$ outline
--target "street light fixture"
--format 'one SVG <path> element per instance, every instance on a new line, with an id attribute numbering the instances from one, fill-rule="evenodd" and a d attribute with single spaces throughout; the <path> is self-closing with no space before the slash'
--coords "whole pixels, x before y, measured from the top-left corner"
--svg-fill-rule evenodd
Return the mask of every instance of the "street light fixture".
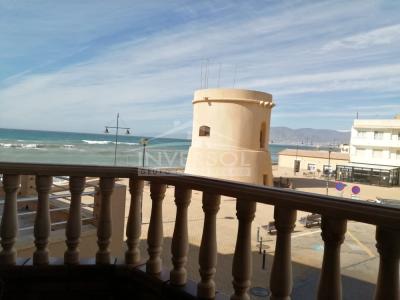
<path id="1" fill-rule="evenodd" d="M 105 126 L 105 133 L 108 134 L 110 133 L 109 129 L 116 129 L 115 136 L 115 142 L 114 159 L 114 165 L 116 165 L 117 161 L 117 153 L 118 139 L 119 129 L 124 129 L 126 130 L 126 134 L 130 135 L 130 128 L 124 127 L 120 127 L 119 124 L 119 113 L 117 113 L 117 117 L 116 126 Z"/>

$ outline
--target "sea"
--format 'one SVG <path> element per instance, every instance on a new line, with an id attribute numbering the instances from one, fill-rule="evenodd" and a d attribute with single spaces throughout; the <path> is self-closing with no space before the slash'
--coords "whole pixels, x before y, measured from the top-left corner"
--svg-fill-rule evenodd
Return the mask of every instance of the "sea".
<path id="1" fill-rule="evenodd" d="M 180 139 L 157 137 L 146 137 L 127 135 L 123 133 L 119 135 L 117 143 L 113 134 L 78 133 L 66 132 L 11 129 L 0 129 L 0 162 L 52 163 L 65 164 L 98 165 L 140 166 L 144 165 L 151 168 L 184 168 L 191 141 L 186 139 Z M 270 144 L 269 148 L 273 163 L 278 163 L 278 152 L 286 148 L 296 148 L 296 145 L 282 145 Z M 141 143 L 141 138 L 147 138 L 147 144 L 145 148 Z M 312 149 L 313 147 L 301 145 L 298 149 Z"/>

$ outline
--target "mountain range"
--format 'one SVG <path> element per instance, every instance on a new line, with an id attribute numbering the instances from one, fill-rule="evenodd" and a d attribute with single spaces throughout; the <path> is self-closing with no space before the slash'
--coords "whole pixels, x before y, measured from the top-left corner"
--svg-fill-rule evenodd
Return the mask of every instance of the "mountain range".
<path id="1" fill-rule="evenodd" d="M 350 131 L 340 131 L 325 129 L 317 129 L 307 128 L 293 129 L 286 127 L 271 127 L 270 132 L 270 143 L 274 144 L 303 145 L 311 145 L 315 146 L 322 145 L 337 145 L 342 143 L 347 144 L 350 142 Z"/>

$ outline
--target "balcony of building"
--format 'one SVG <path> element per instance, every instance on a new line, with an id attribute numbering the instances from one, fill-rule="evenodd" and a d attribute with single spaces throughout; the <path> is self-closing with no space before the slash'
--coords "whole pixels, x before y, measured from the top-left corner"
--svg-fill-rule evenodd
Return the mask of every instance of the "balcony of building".
<path id="1" fill-rule="evenodd" d="M 400 149 L 400 139 L 396 139 L 386 138 L 379 139 L 360 137 L 352 137 L 351 142 L 352 146 L 376 147 L 378 148 L 389 149 Z"/>
<path id="2" fill-rule="evenodd" d="M 95 297 L 99 299 L 117 299 L 128 296 L 135 299 L 225 299 L 249 299 L 249 288 L 254 286 L 251 282 L 264 282 L 262 287 L 270 289 L 270 299 L 289 299 L 293 296 L 298 299 L 341 299 L 346 292 L 345 288 L 360 289 L 351 299 L 399 299 L 400 215 L 400 209 L 379 204 L 268 187 L 174 173 L 170 173 L 138 168 L 120 167 L 0 163 L 0 172 L 3 176 L 4 199 L 1 223 L 0 286 L 2 299 L 63 299 Z M 345 239 L 348 223 L 353 221 L 368 225 L 375 229 L 377 252 L 379 256 L 379 271 L 375 272 L 376 286 L 343 277 L 341 273 L 341 246 Z M 293 294 L 293 278 L 301 267 L 292 258 L 292 236 L 297 217 L 302 211 L 322 215 L 321 236 L 324 243 L 322 261 L 318 268 L 302 273 L 303 286 L 317 276 L 317 287 L 302 294 Z M 19 226 L 18 192 L 21 175 L 34 175 L 37 194 L 37 205 L 31 208 L 36 212 L 31 235 L 34 245 L 32 257 L 24 257 L 17 249 Z M 50 195 L 54 176 L 62 176 L 69 179 L 69 197 L 65 227 L 65 243 L 63 257 L 52 257 L 49 243 L 53 232 Z M 255 253 L 253 245 L 254 229 L 252 225 L 256 212 L 262 213 L 265 206 L 274 206 L 274 250 L 266 258 L 271 264 L 270 271 L 253 277 Z M 82 235 L 82 198 L 85 192 L 85 182 L 87 178 L 99 178 L 98 193 L 98 210 L 96 214 L 96 243 L 92 238 L 89 257 L 79 252 L 84 239 Z M 225 237 L 218 234 L 220 213 L 221 199 L 231 204 L 236 212 L 237 231 L 225 232 L 225 236 L 236 236 L 232 256 L 220 251 L 224 246 Z M 116 179 L 129 179 L 129 206 L 125 233 L 121 227 L 121 218 L 114 216 L 120 203 L 116 199 Z M 166 205 L 163 201 L 165 194 L 174 192 L 175 212 L 166 219 L 162 217 Z M 124 234 L 126 238 L 124 255 L 114 255 L 112 243 Z M 201 206 L 201 212 L 196 223 L 189 222 L 188 213 L 193 206 Z M 216 282 L 231 285 L 232 295 L 227 295 L 221 292 Z M 200 231 L 198 246 L 188 240 L 192 231 Z M 151 212 L 148 220 L 142 219 L 142 212 L 147 206 Z M 171 238 L 163 236 L 166 229 L 173 231 Z M 147 230 L 147 239 L 141 240 L 142 230 Z M 149 183 L 150 197 L 144 194 Z M 201 198 L 200 204 L 194 200 L 197 195 Z M 225 272 L 227 264 L 231 264 L 229 272 Z"/>

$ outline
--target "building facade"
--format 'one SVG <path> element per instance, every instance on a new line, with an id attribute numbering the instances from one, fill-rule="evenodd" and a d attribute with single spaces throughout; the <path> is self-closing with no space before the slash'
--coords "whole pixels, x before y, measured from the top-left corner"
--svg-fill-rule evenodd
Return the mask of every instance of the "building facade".
<path id="1" fill-rule="evenodd" d="M 279 152 L 279 159 L 278 164 L 280 168 L 287 168 L 292 170 L 294 169 L 295 161 L 298 161 L 298 165 L 299 171 L 304 172 L 308 172 L 315 173 L 316 175 L 325 173 L 328 170 L 335 170 L 337 165 L 341 165 L 349 163 L 349 155 L 345 153 L 330 151 L 332 152 L 327 151 L 319 150 L 286 149 Z"/>
<path id="2" fill-rule="evenodd" d="M 354 120 L 353 126 L 351 132 L 350 155 L 350 164 L 346 166 L 340 166 L 337 171 L 339 180 L 354 181 L 370 184 L 384 185 L 388 186 L 399 185 L 400 159 L 400 117 L 398 114 L 394 119 L 380 120 Z"/>
<path id="3" fill-rule="evenodd" d="M 351 135 L 350 160 L 353 163 L 360 163 L 381 165 L 392 166 L 396 166 L 400 167 L 400 117 L 390 120 L 355 120 L 352 128 Z"/>
<path id="4" fill-rule="evenodd" d="M 192 143 L 189 151 L 185 169 L 185 173 L 200 175 L 257 184 L 272 185 L 273 181 L 271 157 L 268 146 L 271 110 L 274 105 L 271 94 L 262 92 L 239 89 L 204 89 L 195 91 L 193 103 L 193 120 Z"/>

